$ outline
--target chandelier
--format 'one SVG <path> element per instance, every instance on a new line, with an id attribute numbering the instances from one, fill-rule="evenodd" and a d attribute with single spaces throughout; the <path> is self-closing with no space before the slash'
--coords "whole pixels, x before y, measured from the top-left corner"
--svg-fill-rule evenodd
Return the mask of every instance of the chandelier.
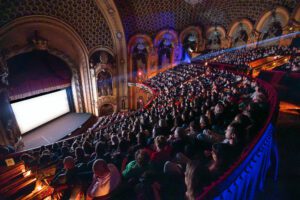
<path id="1" fill-rule="evenodd" d="M 202 2 L 204 0 L 185 0 L 185 2 L 193 6 L 195 6 L 197 4 Z"/>

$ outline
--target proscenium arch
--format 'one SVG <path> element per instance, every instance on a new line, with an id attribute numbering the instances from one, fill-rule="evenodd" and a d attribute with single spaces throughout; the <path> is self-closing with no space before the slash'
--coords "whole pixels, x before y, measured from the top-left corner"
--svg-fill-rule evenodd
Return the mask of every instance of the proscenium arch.
<path id="1" fill-rule="evenodd" d="M 69 68 L 72 73 L 72 78 L 71 83 L 73 94 L 73 98 L 76 109 L 77 110 L 82 110 L 82 105 L 77 102 L 81 102 L 82 95 L 81 95 L 79 78 L 78 71 L 76 68 L 76 66 L 73 61 L 69 56 L 62 52 L 56 49 L 48 48 L 47 51 L 50 54 L 59 58 L 65 62 Z M 36 49 L 35 48 L 33 45 L 28 45 L 26 46 L 15 49 L 7 54 L 6 56 L 6 60 L 8 60 L 18 55 L 30 52 Z"/>
<path id="2" fill-rule="evenodd" d="M 74 99 L 75 107 L 77 112 L 92 112 L 91 93 L 90 95 L 89 87 L 90 79 L 89 81 L 88 60 L 88 51 L 83 41 L 74 29 L 66 23 L 56 18 L 42 15 L 32 15 L 15 19 L 2 27 L 0 30 L 0 47 L 9 52 L 17 52 L 16 47 L 28 46 L 28 37 L 31 37 L 33 32 L 37 30 L 43 38 L 47 39 L 49 50 L 54 49 L 58 52 L 64 52 L 73 62 L 78 73 L 78 79 L 79 85 L 72 84 L 73 95 L 77 97 Z"/>
<path id="3" fill-rule="evenodd" d="M 121 100 L 128 96 L 128 88 L 127 84 L 128 80 L 127 71 L 127 54 L 126 41 L 125 34 L 120 15 L 116 6 L 113 0 L 95 0 L 98 7 L 100 11 L 106 20 L 107 23 L 112 34 L 113 44 L 113 50 L 115 54 L 118 78 L 117 85 L 117 109 L 119 110 L 122 106 L 122 102 Z M 125 104 L 128 105 L 128 98 L 126 98 Z M 127 108 L 129 107 L 125 106 Z"/>

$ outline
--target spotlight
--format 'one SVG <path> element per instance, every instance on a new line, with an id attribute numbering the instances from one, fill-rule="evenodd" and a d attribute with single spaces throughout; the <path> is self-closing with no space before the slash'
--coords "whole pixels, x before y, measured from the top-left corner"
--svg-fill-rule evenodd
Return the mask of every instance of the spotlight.
<path id="1" fill-rule="evenodd" d="M 142 74 L 141 70 L 140 72 L 139 70 L 138 75 L 141 76 Z"/>

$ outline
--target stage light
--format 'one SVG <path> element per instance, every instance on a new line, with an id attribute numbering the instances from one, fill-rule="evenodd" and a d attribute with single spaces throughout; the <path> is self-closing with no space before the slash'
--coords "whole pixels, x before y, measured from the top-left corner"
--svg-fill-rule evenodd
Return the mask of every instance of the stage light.
<path id="1" fill-rule="evenodd" d="M 139 70 L 138 75 L 141 76 L 142 74 L 141 70 L 140 72 Z"/>
<path id="2" fill-rule="evenodd" d="M 205 66 L 209 65 L 208 64 L 208 62 L 205 62 Z"/>

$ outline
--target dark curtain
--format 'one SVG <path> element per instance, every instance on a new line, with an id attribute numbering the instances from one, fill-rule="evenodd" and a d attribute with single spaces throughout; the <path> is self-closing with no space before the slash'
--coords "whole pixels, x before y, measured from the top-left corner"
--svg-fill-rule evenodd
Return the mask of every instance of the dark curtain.
<path id="1" fill-rule="evenodd" d="M 72 88 L 71 87 L 67 87 L 69 88 L 66 88 L 67 96 L 69 104 L 70 112 L 75 112 L 75 106 L 73 98 Z"/>
<path id="2" fill-rule="evenodd" d="M 67 87 L 71 84 L 72 73 L 68 66 L 64 61 L 57 57 L 52 55 L 45 51 L 32 51 L 32 52 L 21 54 L 14 57 L 8 60 L 9 75 L 8 79 L 9 83 L 9 94 L 11 99 L 15 100 L 32 96 L 60 89 Z"/>

